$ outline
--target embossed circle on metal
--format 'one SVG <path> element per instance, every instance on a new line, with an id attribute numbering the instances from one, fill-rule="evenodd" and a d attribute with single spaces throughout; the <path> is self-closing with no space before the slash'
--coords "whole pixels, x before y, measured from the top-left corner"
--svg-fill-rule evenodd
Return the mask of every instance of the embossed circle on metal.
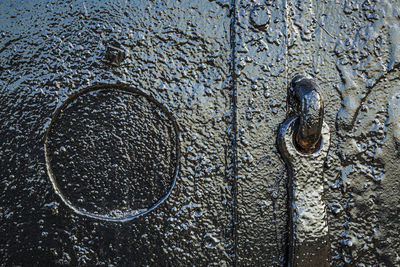
<path id="1" fill-rule="evenodd" d="M 54 189 L 66 205 L 79 214 L 98 219 L 110 221 L 128 221 L 149 212 L 157 207 L 168 198 L 175 184 L 179 168 L 179 134 L 177 124 L 171 113 L 162 105 L 152 97 L 145 94 L 138 90 L 125 85 L 100 85 L 88 88 L 70 96 L 56 111 L 46 131 L 44 148 L 47 172 Z"/>

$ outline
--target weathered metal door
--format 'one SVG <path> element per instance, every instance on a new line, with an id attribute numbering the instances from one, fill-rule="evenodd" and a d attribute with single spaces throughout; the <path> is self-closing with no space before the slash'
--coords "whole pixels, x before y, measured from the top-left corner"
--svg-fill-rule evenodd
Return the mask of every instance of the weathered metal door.
<path id="1" fill-rule="evenodd" d="M 397 0 L 381 1 L 163 1 L 3 1 L 0 5 L 0 106 L 1 236 L 0 256 L 3 265 L 244 265 L 284 266 L 288 261 L 289 220 L 288 207 L 288 172 L 277 146 L 278 127 L 287 117 L 287 89 L 292 78 L 300 73 L 311 75 L 319 86 L 325 103 L 324 121 L 329 125 L 331 144 L 323 165 L 316 170 L 323 178 L 332 266 L 400 266 L 400 183 L 396 176 L 400 169 L 400 5 Z"/>

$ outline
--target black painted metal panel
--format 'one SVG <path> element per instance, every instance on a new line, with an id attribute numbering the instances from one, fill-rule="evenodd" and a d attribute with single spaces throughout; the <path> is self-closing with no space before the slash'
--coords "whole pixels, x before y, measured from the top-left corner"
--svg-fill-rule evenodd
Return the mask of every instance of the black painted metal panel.
<path id="1" fill-rule="evenodd" d="M 231 265 L 233 261 L 232 200 L 232 176 L 230 172 L 231 79 L 230 72 L 230 4 L 222 1 L 97 1 L 1 1 L 0 6 L 0 66 L 1 184 L 0 209 L 1 263 L 7 265 L 168 265 Z M 45 159 L 45 142 L 47 146 L 47 163 Z M 154 208 L 148 214 L 133 218 Z M 179 170 L 175 182 L 175 172 L 179 165 Z"/>
<path id="2" fill-rule="evenodd" d="M 6 265 L 247 265 L 282 266 L 288 262 L 288 228 L 287 169 L 277 149 L 276 138 L 279 125 L 286 119 L 288 85 L 294 74 L 305 73 L 314 76 L 325 101 L 325 122 L 329 125 L 331 145 L 323 168 L 324 200 L 328 207 L 328 225 L 333 266 L 400 266 L 399 214 L 400 122 L 400 6 L 397 0 L 361 1 L 284 0 L 280 1 L 78 1 L 1 1 L 0 6 L 0 166 L 1 264 Z"/>

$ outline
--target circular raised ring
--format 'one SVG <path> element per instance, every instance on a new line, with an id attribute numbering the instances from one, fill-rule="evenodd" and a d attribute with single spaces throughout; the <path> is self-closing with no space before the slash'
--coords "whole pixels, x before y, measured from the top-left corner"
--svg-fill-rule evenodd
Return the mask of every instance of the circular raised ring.
<path id="1" fill-rule="evenodd" d="M 178 128 L 175 120 L 166 108 L 153 98 L 133 88 L 123 85 L 99 85 L 99 86 L 87 88 L 71 96 L 56 110 L 46 131 L 44 148 L 47 171 L 54 189 L 66 205 L 79 214 L 94 218 L 111 221 L 127 221 L 149 212 L 157 207 L 166 200 L 175 184 L 178 173 L 179 145 Z"/>

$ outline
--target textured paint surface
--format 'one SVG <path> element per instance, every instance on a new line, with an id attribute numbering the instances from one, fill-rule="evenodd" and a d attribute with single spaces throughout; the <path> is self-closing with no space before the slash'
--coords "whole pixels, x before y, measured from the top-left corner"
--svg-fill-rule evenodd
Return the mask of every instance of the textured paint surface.
<path id="1" fill-rule="evenodd" d="M 328 1 L 288 2 L 288 77 L 300 72 L 306 72 L 314 76 L 322 90 L 325 101 L 325 120 L 330 126 L 332 143 L 328 156 L 324 173 L 325 187 L 325 200 L 328 204 L 328 221 L 330 233 L 332 265 L 337 266 L 396 266 L 400 264 L 399 235 L 393 233 L 391 229 L 398 229 L 399 220 L 397 215 L 400 207 L 400 198 L 396 192 L 400 192 L 400 184 L 393 168 L 395 162 L 400 166 L 393 142 L 393 135 L 389 134 L 395 126 L 388 124 L 389 101 L 399 89 L 399 48 L 398 33 L 400 22 L 398 1 Z"/>
<path id="2" fill-rule="evenodd" d="M 397 0 L 355 1 L 296 0 L 168 1 L 78 1 L 1 1 L 0 6 L 0 170 L 1 260 L 6 265 L 80 264 L 125 265 L 135 262 L 139 265 L 167 263 L 174 265 L 253 265 L 282 266 L 287 260 L 287 169 L 276 148 L 276 132 L 286 113 L 286 95 L 288 83 L 296 73 L 307 73 L 315 77 L 325 99 L 325 119 L 331 130 L 331 147 L 324 168 L 325 201 L 328 205 L 328 221 L 333 266 L 400 266 L 400 238 L 398 234 L 400 207 L 400 163 L 399 97 L 400 85 L 400 8 Z M 47 173 L 44 155 L 44 136 L 54 113 L 67 98 L 83 89 L 98 84 L 114 85 L 122 83 L 154 98 L 174 116 L 179 128 L 180 172 L 170 196 L 157 209 L 128 223 L 119 223 L 87 218 L 71 211 L 56 194 Z"/>
<path id="3" fill-rule="evenodd" d="M 49 127 L 45 141 L 45 151 L 47 170 L 56 191 L 62 198 L 65 203 L 78 213 L 99 219 L 124 221 L 145 213 L 153 209 L 167 197 L 174 186 L 178 169 L 178 154 L 177 131 L 176 126 L 171 115 L 165 113 L 161 106 L 152 100 L 133 92 L 116 88 L 100 89 L 90 90 L 67 100 L 60 108 Z"/>
<path id="4" fill-rule="evenodd" d="M 327 207 L 324 197 L 324 189 L 323 172 L 325 160 L 330 146 L 330 136 L 328 124 L 323 124 L 320 140 L 315 150 L 311 153 L 302 153 L 294 142 L 294 136 L 299 126 L 300 117 L 296 116 L 292 116 L 286 120 L 280 127 L 277 140 L 279 149 L 288 167 L 288 176 L 289 205 L 288 210 L 290 222 L 289 223 L 289 252 L 287 256 L 288 266 L 302 266 L 306 267 L 311 266 L 330 266 L 330 250 L 327 219 Z"/>
<path id="5" fill-rule="evenodd" d="M 235 48 L 235 78 L 237 89 L 237 212 L 238 219 L 237 228 L 237 259 L 238 265 L 251 265 L 282 266 L 285 261 L 288 217 L 287 209 L 286 170 L 276 146 L 276 135 L 279 125 L 285 119 L 287 90 L 286 79 L 286 32 L 285 1 L 237 1 L 237 8 Z M 255 21 L 269 21 L 261 28 Z"/>
<path id="6" fill-rule="evenodd" d="M 288 0 L 284 1 L 235 1 L 237 8 L 235 53 L 237 95 L 238 151 L 238 227 L 238 262 L 243 265 L 255 263 L 271 266 L 280 266 L 285 262 L 288 218 L 285 212 L 287 200 L 286 168 L 275 148 L 276 132 L 279 126 L 284 120 L 286 105 L 286 90 L 291 79 L 298 73 L 306 73 L 315 77 L 325 100 L 325 120 L 330 126 L 332 143 L 324 169 L 325 200 L 328 205 L 328 219 L 333 266 L 367 266 L 372 265 L 395 266 L 400 264 L 400 251 L 398 233 L 400 200 L 399 196 L 400 182 L 396 175 L 399 171 L 398 134 L 395 96 L 399 90 L 400 78 L 399 36 L 400 18 L 399 2 L 395 0 L 369 1 L 304 1 Z M 264 17 L 254 19 L 254 13 Z M 263 22 L 262 28 L 256 22 Z"/>
<path id="7" fill-rule="evenodd" d="M 229 172 L 230 122 L 231 118 L 230 37 L 229 3 L 194 1 L 1 1 L 0 6 L 0 88 L 1 184 L 0 209 L 1 263 L 7 265 L 52 265 L 56 264 L 79 265 L 204 265 L 208 264 L 231 265 L 233 248 L 231 193 L 232 180 Z M 44 155 L 44 139 L 46 130 L 56 109 L 73 94 L 96 84 L 117 84 L 121 83 L 153 97 L 174 116 L 179 128 L 180 170 L 176 184 L 167 200 L 154 210 L 129 222 L 121 223 L 88 218 L 72 211 L 56 194 L 47 174 Z M 61 175 L 65 169 L 58 164 L 64 164 L 74 172 L 73 162 L 78 161 L 87 171 L 100 176 L 100 182 L 82 190 L 100 189 L 105 178 L 101 176 L 102 172 L 117 171 L 116 180 L 139 164 L 132 158 L 118 160 L 120 170 L 109 170 L 110 154 L 103 154 L 118 137 L 126 137 L 121 129 L 135 130 L 134 111 L 157 112 L 156 108 L 144 103 L 140 106 L 123 107 L 121 103 L 133 103 L 122 95 L 106 95 L 99 98 L 81 98 L 86 104 L 77 103 L 61 115 L 58 134 L 77 134 L 88 143 L 104 130 L 98 138 L 103 144 L 96 150 L 89 148 L 78 154 L 69 153 L 69 149 L 83 144 L 66 138 L 64 147 L 68 155 L 78 155 L 70 162 L 57 160 L 54 166 Z M 93 194 L 91 198 L 95 205 L 84 207 L 92 211 L 104 212 L 117 207 L 110 198 L 105 198 L 107 210 L 93 208 L 102 201 L 101 194 Z M 158 137 L 135 141 L 148 149 L 157 149 L 156 145 L 169 135 L 162 129 Z M 134 152 L 130 144 L 115 146 L 115 153 L 121 156 Z M 153 173 L 143 173 L 142 194 L 151 194 L 152 185 L 145 182 Z M 159 160 L 169 168 L 168 156 L 149 153 L 149 162 Z M 160 127 L 169 127 L 156 119 L 139 127 L 148 127 L 154 132 Z M 107 115 L 114 114 L 127 125 L 107 125 L 120 121 L 115 118 L 108 118 L 100 129 L 96 128 Z M 68 128 L 71 123 L 86 123 L 80 132 Z M 80 114 L 86 121 L 73 121 L 71 117 Z M 155 192 L 154 200 L 164 193 L 164 188 L 157 186 L 161 191 Z M 54 135 L 54 149 L 63 144 Z M 103 111 L 90 121 L 87 116 L 97 111 Z M 85 116 L 82 104 L 90 108 Z M 170 176 L 165 176 L 165 183 L 170 184 Z M 122 207 L 134 207 L 132 203 L 126 203 Z M 153 196 L 145 195 L 145 199 L 153 200 Z M 148 115 L 135 113 L 143 119 Z M 103 165 L 96 158 L 105 160 Z M 120 194 L 117 199 L 126 198 Z"/>

